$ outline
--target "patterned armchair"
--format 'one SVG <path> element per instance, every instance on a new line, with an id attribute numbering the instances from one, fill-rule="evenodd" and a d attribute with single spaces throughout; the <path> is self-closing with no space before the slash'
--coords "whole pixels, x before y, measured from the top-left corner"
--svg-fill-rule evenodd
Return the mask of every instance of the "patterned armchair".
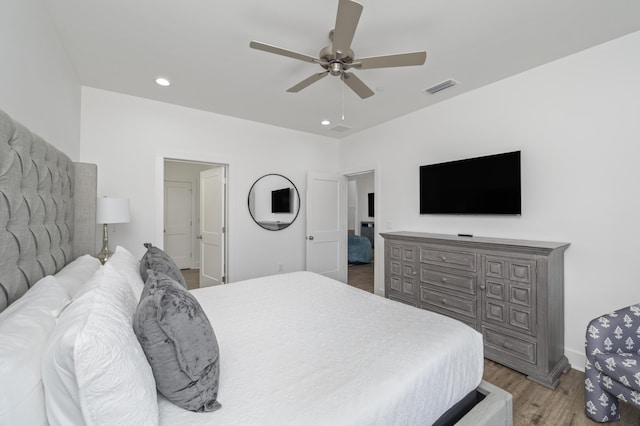
<path id="1" fill-rule="evenodd" d="M 591 321 L 588 326 L 586 334 L 585 397 L 585 411 L 587 416 L 597 422 L 608 422 L 620 420 L 619 407 L 619 400 L 640 408 L 640 304 L 636 304 L 602 316 Z"/>

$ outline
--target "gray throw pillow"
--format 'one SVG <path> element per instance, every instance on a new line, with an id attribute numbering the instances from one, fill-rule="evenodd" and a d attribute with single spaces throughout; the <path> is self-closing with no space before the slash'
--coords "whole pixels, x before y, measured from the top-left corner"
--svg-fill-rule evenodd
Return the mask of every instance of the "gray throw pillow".
<path id="1" fill-rule="evenodd" d="M 140 271 L 143 281 L 147 281 L 147 272 L 149 269 L 166 274 L 186 288 L 187 286 L 183 276 L 180 270 L 173 260 L 162 250 L 154 246 L 150 243 L 145 243 L 144 245 L 147 249 L 147 251 L 142 258 L 140 262 Z"/>
<path id="2" fill-rule="evenodd" d="M 217 340 L 211 324 L 197 300 L 183 287 L 167 275 L 150 270 L 141 298 L 133 318 L 133 328 L 153 371 L 158 391 L 170 401 L 187 410 L 199 412 L 215 411 L 221 407 L 217 399 L 219 380 L 219 350 Z"/>

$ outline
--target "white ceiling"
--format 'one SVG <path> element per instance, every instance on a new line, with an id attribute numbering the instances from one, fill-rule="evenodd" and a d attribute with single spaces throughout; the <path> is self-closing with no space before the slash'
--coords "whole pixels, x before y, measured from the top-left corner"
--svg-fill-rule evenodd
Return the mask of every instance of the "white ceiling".
<path id="1" fill-rule="evenodd" d="M 640 0 L 361 0 L 364 8 L 352 45 L 356 57 L 363 57 L 426 50 L 427 60 L 425 66 L 353 71 L 377 93 L 364 101 L 344 86 L 338 78 L 329 76 L 298 93 L 287 93 L 286 89 L 321 70 L 320 66 L 248 48 L 249 42 L 255 40 L 314 56 L 329 42 L 328 33 L 334 26 L 338 0 L 242 0 L 232 1 L 188 0 L 44 0 L 83 85 L 171 103 L 330 137 L 340 138 L 449 98 L 640 29 Z M 460 85 L 434 95 L 425 94 L 422 90 L 450 78 L 460 81 Z M 173 84 L 166 88 L 157 86 L 154 81 L 159 75 L 169 78 Z M 332 130 L 337 124 L 351 129 L 343 133 Z M 327 118 L 333 123 L 325 128 L 319 123 Z"/>

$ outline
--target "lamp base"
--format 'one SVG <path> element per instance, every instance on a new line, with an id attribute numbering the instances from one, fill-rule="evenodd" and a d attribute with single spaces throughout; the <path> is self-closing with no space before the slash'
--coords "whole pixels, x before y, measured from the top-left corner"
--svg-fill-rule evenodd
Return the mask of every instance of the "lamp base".
<path id="1" fill-rule="evenodd" d="M 103 223 L 103 246 L 100 252 L 94 256 L 102 263 L 103 266 L 113 254 L 108 247 L 108 225 Z"/>

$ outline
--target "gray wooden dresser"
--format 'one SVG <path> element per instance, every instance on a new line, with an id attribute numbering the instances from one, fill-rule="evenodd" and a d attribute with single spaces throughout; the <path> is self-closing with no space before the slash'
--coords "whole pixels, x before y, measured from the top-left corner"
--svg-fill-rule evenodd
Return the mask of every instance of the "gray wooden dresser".
<path id="1" fill-rule="evenodd" d="M 558 386 L 560 374 L 571 368 L 564 354 L 564 252 L 570 244 L 564 243 L 469 237 L 411 232 L 381 233 L 385 241 L 385 293 L 387 298 L 446 315 L 462 321 L 483 334 L 485 357 L 523 373 L 531 380 L 551 388 Z"/>

